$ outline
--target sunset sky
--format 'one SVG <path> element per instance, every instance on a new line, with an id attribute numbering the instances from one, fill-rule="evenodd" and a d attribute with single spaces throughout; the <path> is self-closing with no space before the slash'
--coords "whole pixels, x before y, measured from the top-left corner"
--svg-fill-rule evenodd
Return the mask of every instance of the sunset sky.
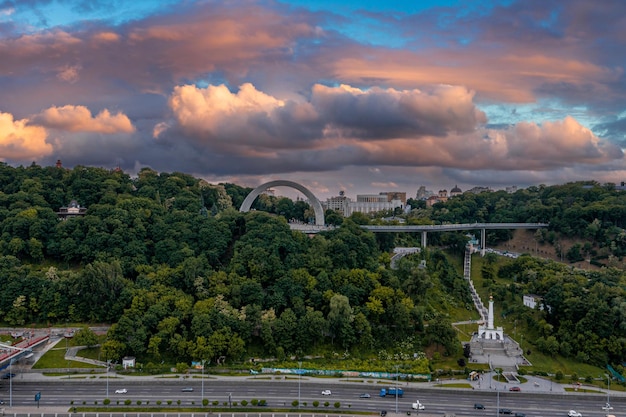
<path id="1" fill-rule="evenodd" d="M 313 0 L 235 1 L 147 0 L 0 0 L 0 160 L 10 165 L 52 165 L 60 158 L 66 168 L 81 165 L 123 169 L 132 176 L 145 166 L 160 172 L 180 171 L 214 182 L 229 182 L 252 187 L 281 178 L 301 183 L 322 200 L 343 190 L 349 195 L 403 190 L 412 198 L 421 184 L 432 190 L 489 186 L 495 189 L 586 180 L 619 183 L 626 180 L 624 149 L 626 145 L 626 0 L 417 0 L 377 1 Z"/>

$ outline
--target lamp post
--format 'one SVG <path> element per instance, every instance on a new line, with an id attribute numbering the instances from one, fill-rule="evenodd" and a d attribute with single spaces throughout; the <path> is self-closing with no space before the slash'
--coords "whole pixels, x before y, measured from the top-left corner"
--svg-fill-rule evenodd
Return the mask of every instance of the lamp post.
<path id="1" fill-rule="evenodd" d="M 204 405 L 204 372 L 205 360 L 202 360 L 201 363 L 202 363 L 201 374 L 201 404 Z"/>
<path id="2" fill-rule="evenodd" d="M 497 398 L 497 403 L 496 412 L 496 416 L 498 416 L 500 411 L 499 398 L 499 393 L 498 384 L 497 386 L 496 384 Z M 498 370 L 496 370 L 496 372 L 498 376 L 498 383 L 499 385 L 499 378 L 500 374 Z"/>
<path id="3" fill-rule="evenodd" d="M 396 384 L 395 395 L 396 393 L 395 400 L 395 412 L 397 415 L 398 411 L 398 399 L 399 381 L 399 370 L 398 372 L 399 367 L 400 366 L 396 365 Z"/>
<path id="4" fill-rule="evenodd" d="M 11 358 L 9 362 L 9 374 L 10 388 L 9 407 L 12 408 L 12 367 L 13 359 Z"/>
<path id="5" fill-rule="evenodd" d="M 298 363 L 299 368 L 298 371 L 299 378 L 298 381 L 298 408 L 300 408 L 301 400 L 301 376 L 302 370 L 301 372 L 302 363 L 300 360 Z"/>
<path id="6" fill-rule="evenodd" d="M 107 360 L 106 379 L 106 398 L 109 398 L 109 370 L 111 361 L 109 360 Z"/>
<path id="7" fill-rule="evenodd" d="M 490 389 L 492 389 L 492 382 L 491 369 L 490 354 L 488 354 L 488 361 L 489 371 L 490 369 L 489 375 Z"/>

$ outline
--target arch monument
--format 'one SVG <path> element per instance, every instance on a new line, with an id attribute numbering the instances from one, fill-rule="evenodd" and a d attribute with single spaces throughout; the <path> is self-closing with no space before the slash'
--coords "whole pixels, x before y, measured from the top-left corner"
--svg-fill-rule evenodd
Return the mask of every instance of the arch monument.
<path id="1" fill-rule="evenodd" d="M 263 184 L 254 189 L 244 200 L 240 208 L 240 212 L 248 212 L 250 209 L 255 199 L 264 191 L 271 187 L 284 186 L 295 189 L 303 193 L 307 198 L 315 213 L 315 224 L 318 226 L 324 226 L 325 222 L 323 208 L 319 200 L 315 197 L 313 193 L 305 187 L 295 182 L 286 180 L 275 180 Z"/>

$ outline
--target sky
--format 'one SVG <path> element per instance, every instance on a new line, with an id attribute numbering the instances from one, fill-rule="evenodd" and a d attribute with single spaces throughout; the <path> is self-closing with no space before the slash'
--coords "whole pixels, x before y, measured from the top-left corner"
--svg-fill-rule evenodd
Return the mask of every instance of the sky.
<path id="1" fill-rule="evenodd" d="M 618 184 L 626 180 L 626 75 L 626 0 L 224 0 L 0 0 L 0 161 L 13 166 L 54 165 L 58 158 L 68 169 L 77 165 L 122 169 L 133 177 L 145 166 L 159 172 L 185 172 L 213 183 L 228 182 L 251 188 L 276 179 L 300 183 L 322 200 L 344 191 L 348 197 L 400 190 L 413 198 L 421 184 L 432 190 L 486 186 L 496 190 L 511 186 L 551 185 L 584 180 Z"/>

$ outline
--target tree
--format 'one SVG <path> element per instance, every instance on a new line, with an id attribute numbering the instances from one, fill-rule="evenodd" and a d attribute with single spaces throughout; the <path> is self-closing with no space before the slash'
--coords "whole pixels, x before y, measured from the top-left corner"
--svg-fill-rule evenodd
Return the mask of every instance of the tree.
<path id="1" fill-rule="evenodd" d="M 353 311 L 346 296 L 339 294 L 334 294 L 330 300 L 330 305 L 329 312 L 327 317 L 330 331 L 334 340 L 336 338 L 344 348 L 351 346 L 354 341 L 354 330 L 352 326 L 352 323 L 354 319 Z"/>
<path id="2" fill-rule="evenodd" d="M 75 344 L 78 346 L 85 346 L 90 347 L 94 346 L 98 344 L 98 338 L 96 334 L 88 327 L 84 326 L 77 332 L 75 334 L 73 339 Z"/>

